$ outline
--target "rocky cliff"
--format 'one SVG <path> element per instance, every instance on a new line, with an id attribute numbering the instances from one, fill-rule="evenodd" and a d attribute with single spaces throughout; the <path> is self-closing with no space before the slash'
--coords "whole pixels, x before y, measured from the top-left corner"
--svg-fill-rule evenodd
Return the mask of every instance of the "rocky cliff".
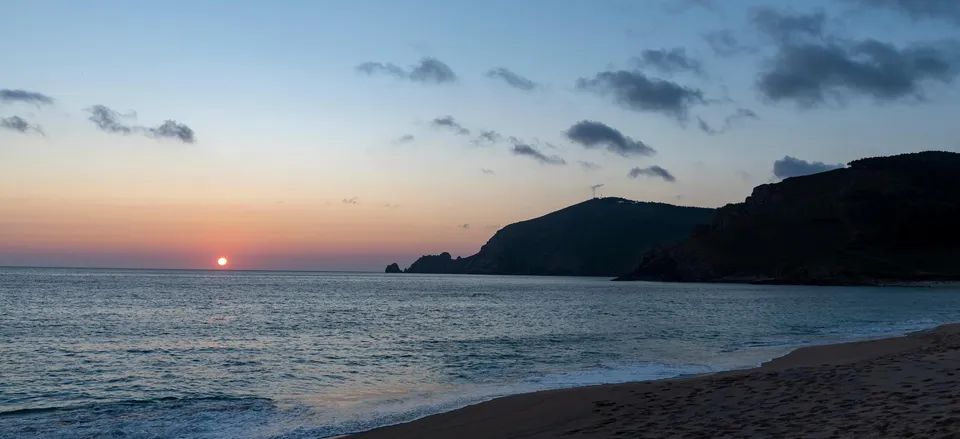
<path id="1" fill-rule="evenodd" d="M 619 198 L 595 198 L 537 218 L 509 225 L 499 230 L 474 256 L 453 258 L 449 253 L 421 257 L 405 271 L 413 273 L 494 274 L 599 276 L 614 276 L 627 272 L 638 264 L 646 251 L 656 245 L 674 244 L 686 237 L 695 225 L 708 222 L 714 209 L 675 206 L 661 203 L 638 202 Z"/>
<path id="2" fill-rule="evenodd" d="M 857 285 L 903 281 L 960 280 L 960 154 L 932 151 L 897 156 L 862 159 L 850 163 L 849 167 L 807 176 L 790 178 L 778 183 L 758 186 L 745 201 L 718 209 L 710 226 L 696 228 L 690 237 L 676 246 L 654 249 L 646 254 L 637 269 L 619 279 L 691 282 L 740 282 Z"/>

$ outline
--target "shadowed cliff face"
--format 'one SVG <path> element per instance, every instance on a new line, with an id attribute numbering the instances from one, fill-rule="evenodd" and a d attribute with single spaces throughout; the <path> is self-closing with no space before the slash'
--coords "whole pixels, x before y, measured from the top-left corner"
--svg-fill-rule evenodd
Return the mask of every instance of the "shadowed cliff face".
<path id="1" fill-rule="evenodd" d="M 779 183 L 758 186 L 743 203 L 728 205 L 718 209 L 711 225 L 695 230 L 687 240 L 669 249 L 657 249 L 646 254 L 636 270 L 620 279 L 633 280 L 799 283 L 804 284 L 869 284 L 886 281 L 960 279 L 960 154 L 945 152 L 920 153 L 858 160 L 850 163 L 850 167 L 807 176 L 790 178 Z"/>
<path id="2" fill-rule="evenodd" d="M 597 276 L 615 276 L 628 271 L 637 265 L 645 251 L 656 245 L 674 244 L 686 237 L 694 225 L 708 222 L 714 209 L 682 207 L 659 203 L 645 203 L 616 198 L 601 198 L 583 202 L 538 218 L 509 225 L 498 231 L 475 255 L 464 258 L 453 258 L 447 253 L 423 256 L 405 271 L 413 273 L 496 274 Z"/>

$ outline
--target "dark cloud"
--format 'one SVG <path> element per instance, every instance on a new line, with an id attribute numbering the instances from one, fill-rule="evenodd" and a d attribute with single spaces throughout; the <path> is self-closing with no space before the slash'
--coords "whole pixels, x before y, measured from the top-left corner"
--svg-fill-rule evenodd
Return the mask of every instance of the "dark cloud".
<path id="1" fill-rule="evenodd" d="M 667 170 L 659 166 L 654 165 L 646 168 L 641 168 L 637 167 L 632 169 L 627 175 L 631 178 L 637 178 L 641 176 L 645 176 L 661 178 L 665 181 L 670 182 L 675 182 L 676 178 Z"/>
<path id="2" fill-rule="evenodd" d="M 953 23 L 960 24 L 960 1 L 954 0 L 845 0 L 851 3 L 857 3 L 866 7 L 877 8 L 883 8 L 901 13 L 915 20 L 932 19 L 940 19 L 955 22 Z"/>
<path id="3" fill-rule="evenodd" d="M 511 151 L 514 155 L 531 157 L 542 164 L 555 165 L 566 165 L 566 161 L 562 157 L 554 155 L 550 156 L 547 156 L 537 149 L 514 138 L 510 138 L 514 144 L 511 149 Z"/>
<path id="4" fill-rule="evenodd" d="M 172 120 L 167 120 L 157 127 L 149 127 L 124 123 L 122 119 L 131 119 L 136 117 L 136 112 L 122 114 L 103 105 L 95 105 L 85 110 L 90 113 L 88 119 L 104 132 L 127 135 L 138 133 L 154 138 L 161 139 L 166 138 L 178 140 L 184 143 L 195 143 L 196 139 L 194 131 L 185 125 Z"/>
<path id="5" fill-rule="evenodd" d="M 434 58 L 427 57 L 422 59 L 408 71 L 392 63 L 370 62 L 365 62 L 356 66 L 356 70 L 369 75 L 380 74 L 384 74 L 415 82 L 440 84 L 456 82 L 458 78 L 454 71 L 446 64 Z"/>
<path id="6" fill-rule="evenodd" d="M 702 118 L 698 117 L 698 128 L 702 131 L 710 135 L 718 134 L 722 131 L 716 129 L 712 127 Z"/>
<path id="7" fill-rule="evenodd" d="M 773 171 L 774 176 L 781 179 L 792 177 L 808 175 L 846 167 L 842 164 L 826 164 L 822 162 L 810 162 L 786 155 L 784 158 L 774 162 Z"/>
<path id="8" fill-rule="evenodd" d="M 448 115 L 449 116 L 438 117 L 431 121 L 431 125 L 437 128 L 449 129 L 459 135 L 469 135 L 470 131 L 458 123 L 453 117 Z"/>
<path id="9" fill-rule="evenodd" d="M 490 169 L 482 168 L 480 169 L 483 174 L 490 175 L 495 175 L 495 171 Z"/>
<path id="10" fill-rule="evenodd" d="M 644 68 L 651 68 L 663 74 L 670 75 L 686 72 L 690 72 L 699 75 L 704 75 L 703 67 L 701 61 L 690 56 L 686 52 L 685 48 L 675 48 L 671 49 L 652 49 L 644 50 L 636 60 L 639 67 Z"/>
<path id="11" fill-rule="evenodd" d="M 924 85 L 931 82 L 950 83 L 957 77 L 960 65 L 957 47 L 947 44 L 940 46 L 932 44 L 900 48 L 874 40 L 866 40 L 847 44 L 838 42 L 782 45 L 774 58 L 770 69 L 761 73 L 756 85 L 763 97 L 774 102 L 791 101 L 803 108 L 815 107 L 828 102 L 844 103 L 850 97 L 865 96 L 877 102 L 888 102 L 908 98 L 919 100 L 924 98 Z"/>
<path id="12" fill-rule="evenodd" d="M 594 78 L 581 78 L 577 80 L 576 87 L 581 90 L 589 91 L 603 95 L 612 96 L 615 102 L 624 108 L 635 111 L 659 112 L 682 121 L 687 119 L 689 111 L 694 105 L 706 103 L 702 90 L 686 87 L 670 81 L 647 77 L 642 72 L 621 70 L 618 71 L 605 71 L 596 74 Z"/>
<path id="13" fill-rule="evenodd" d="M 411 142 L 415 140 L 414 136 L 410 134 L 406 134 L 394 139 L 392 143 L 397 144 L 403 144 Z"/>
<path id="14" fill-rule="evenodd" d="M 500 68 L 495 68 L 487 72 L 486 76 L 490 78 L 501 79 L 512 87 L 526 91 L 531 91 L 539 87 L 537 83 L 514 72 L 501 66 Z"/>
<path id="15" fill-rule="evenodd" d="M 54 99 L 48 96 L 38 92 L 34 92 L 18 89 L 0 89 L 0 102 L 9 103 L 19 102 L 40 105 L 48 105 L 53 103 Z"/>
<path id="16" fill-rule="evenodd" d="M 479 133 L 476 139 L 471 142 L 476 145 L 480 145 L 487 144 L 487 145 L 494 144 L 500 141 L 502 137 L 498 132 L 491 130 L 484 130 Z"/>
<path id="17" fill-rule="evenodd" d="M 100 130 L 111 133 L 115 133 L 128 135 L 134 132 L 135 127 L 123 124 L 120 119 L 132 116 L 121 114 L 103 105 L 94 105 L 86 110 L 91 113 L 88 119 L 96 125 Z"/>
<path id="18" fill-rule="evenodd" d="M 753 54 L 757 52 L 757 48 L 747 45 L 741 43 L 731 30 L 718 30 L 702 35 L 716 56 L 729 57 L 746 54 Z"/>
<path id="19" fill-rule="evenodd" d="M 341 202 L 344 204 L 356 205 L 359 201 L 359 197 L 351 197 L 353 198 L 344 199 L 343 198 Z"/>
<path id="20" fill-rule="evenodd" d="M 26 133 L 33 131 L 42 135 L 43 131 L 39 126 L 31 124 L 24 119 L 18 116 L 9 116 L 11 117 L 0 118 L 0 128 L 16 131 L 22 133 Z"/>
<path id="21" fill-rule="evenodd" d="M 604 147 L 609 151 L 625 157 L 638 155 L 647 156 L 655 154 L 655 150 L 641 141 L 633 139 L 624 135 L 618 130 L 599 122 L 584 120 L 574 124 L 565 133 L 569 140 L 586 148 Z"/>
<path id="22" fill-rule="evenodd" d="M 172 120 L 167 120 L 157 128 L 147 128 L 147 133 L 153 137 L 158 138 L 169 138 L 179 140 L 184 143 L 195 143 L 195 134 L 193 130 L 187 126 Z"/>
<path id="23" fill-rule="evenodd" d="M 600 165 L 593 162 L 588 161 L 578 160 L 578 162 L 583 169 L 586 170 L 594 170 L 599 169 L 602 167 Z"/>

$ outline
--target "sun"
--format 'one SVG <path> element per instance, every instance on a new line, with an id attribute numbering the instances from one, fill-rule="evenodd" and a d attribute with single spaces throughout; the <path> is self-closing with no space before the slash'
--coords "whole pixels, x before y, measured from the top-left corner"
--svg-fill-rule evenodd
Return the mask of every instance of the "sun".
<path id="1" fill-rule="evenodd" d="M 217 264 L 222 267 L 227 265 L 228 261 L 227 258 L 223 257 L 221 257 L 217 260 Z"/>

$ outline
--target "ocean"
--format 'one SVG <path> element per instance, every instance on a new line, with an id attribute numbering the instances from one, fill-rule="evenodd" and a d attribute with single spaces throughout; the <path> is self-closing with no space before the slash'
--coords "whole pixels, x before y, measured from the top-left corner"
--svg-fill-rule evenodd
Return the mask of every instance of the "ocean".
<path id="1" fill-rule="evenodd" d="M 323 438 L 406 421 L 504 395 L 548 389 L 652 379 L 751 367 L 801 346 L 896 335 L 960 320 L 960 289 L 952 287 L 922 288 L 875 288 L 626 283 L 593 278 L 409 275 L 334 273 L 0 268 L 0 438 Z"/>

